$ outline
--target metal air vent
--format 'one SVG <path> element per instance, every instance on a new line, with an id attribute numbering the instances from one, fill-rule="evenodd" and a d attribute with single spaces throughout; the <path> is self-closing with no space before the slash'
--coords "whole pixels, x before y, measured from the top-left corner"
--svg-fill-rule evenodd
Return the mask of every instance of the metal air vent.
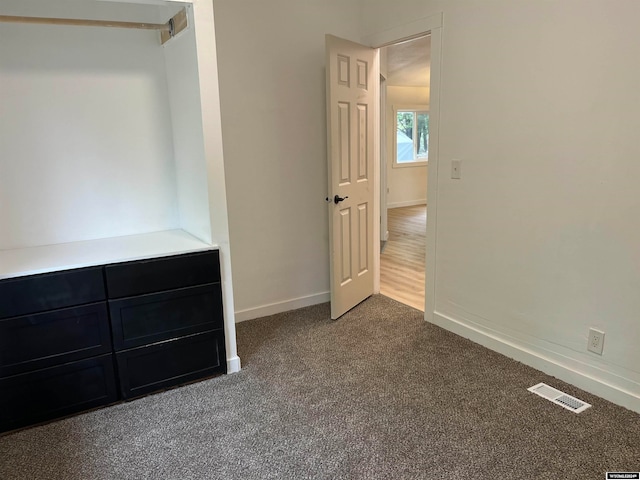
<path id="1" fill-rule="evenodd" d="M 540 383 L 529 388 L 528 391 L 532 392 L 575 413 L 579 413 L 592 406 L 591 405 L 552 387 L 544 383 Z"/>

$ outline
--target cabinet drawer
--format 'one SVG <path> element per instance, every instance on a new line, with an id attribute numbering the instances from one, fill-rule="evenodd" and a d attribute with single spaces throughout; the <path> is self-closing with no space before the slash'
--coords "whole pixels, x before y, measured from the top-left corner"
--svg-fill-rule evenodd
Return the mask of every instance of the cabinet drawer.
<path id="1" fill-rule="evenodd" d="M 116 356 L 122 397 L 127 399 L 209 376 L 218 373 L 226 373 L 226 367 L 224 340 L 223 332 L 207 332 L 157 344 L 137 348 L 117 353 Z"/>
<path id="2" fill-rule="evenodd" d="M 117 351 L 223 327 L 222 301 L 219 283 L 194 287 L 109 301 L 114 347 Z"/>
<path id="3" fill-rule="evenodd" d="M 101 267 L 88 268 L 9 279 L 0 281 L 0 318 L 6 318 L 97 302 L 105 299 L 105 293 L 102 269 Z"/>
<path id="4" fill-rule="evenodd" d="M 106 301 L 79 307 L 74 307 L 48 312 L 0 320 L 0 377 L 12 375 L 111 352 L 111 339 Z"/>
<path id="5" fill-rule="evenodd" d="M 28 373 L 0 379 L 0 431 L 5 431 L 108 404 L 117 400 L 117 392 L 115 381 L 112 355 L 109 354 Z"/>
<path id="6" fill-rule="evenodd" d="M 108 294 L 109 298 L 118 298 L 175 289 L 220 281 L 219 254 L 217 250 L 203 252 L 109 265 L 105 267 L 105 272 Z"/>

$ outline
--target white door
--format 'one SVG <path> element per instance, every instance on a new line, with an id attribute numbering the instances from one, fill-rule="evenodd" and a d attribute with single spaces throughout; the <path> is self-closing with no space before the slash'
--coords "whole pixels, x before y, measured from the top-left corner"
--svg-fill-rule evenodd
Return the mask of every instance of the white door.
<path id="1" fill-rule="evenodd" d="M 373 236 L 374 220 L 373 214 L 374 192 L 374 151 L 376 111 L 376 83 L 379 79 L 378 51 L 331 35 L 326 35 L 327 111 L 329 195 L 328 200 L 330 247 L 331 315 L 335 320 L 374 292 L 374 274 L 373 270 L 374 248 Z"/>

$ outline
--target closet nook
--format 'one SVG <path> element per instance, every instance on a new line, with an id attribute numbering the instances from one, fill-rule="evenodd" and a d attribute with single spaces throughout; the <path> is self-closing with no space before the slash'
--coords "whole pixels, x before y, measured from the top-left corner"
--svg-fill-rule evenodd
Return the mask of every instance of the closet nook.
<path id="1" fill-rule="evenodd" d="M 222 146 L 212 1 L 109 0 L 0 0 L 0 432 L 134 396 L 217 373 L 239 371 L 240 365 L 236 352 L 225 182 Z M 27 404 L 29 412 L 18 411 Z"/>

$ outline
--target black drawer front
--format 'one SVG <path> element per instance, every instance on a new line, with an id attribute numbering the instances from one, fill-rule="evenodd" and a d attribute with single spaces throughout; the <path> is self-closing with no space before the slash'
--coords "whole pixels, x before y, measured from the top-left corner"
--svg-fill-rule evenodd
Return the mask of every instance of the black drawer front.
<path id="1" fill-rule="evenodd" d="M 0 377 L 21 373 L 103 354 L 111 351 L 111 338 L 106 301 L 79 307 L 75 307 L 43 313 L 0 320 Z"/>
<path id="2" fill-rule="evenodd" d="M 79 361 L 24 374 L 0 379 L 0 431 L 6 431 L 115 402 L 117 398 L 112 354 Z"/>
<path id="3" fill-rule="evenodd" d="M 208 332 L 170 341 L 116 353 L 122 398 L 127 399 L 209 376 L 218 373 L 226 373 L 226 363 L 224 349 L 224 340 L 222 332 Z"/>
<path id="4" fill-rule="evenodd" d="M 109 298 L 118 298 L 169 290 L 220 281 L 219 254 L 217 250 L 203 252 L 109 265 L 105 267 L 106 280 Z"/>
<path id="5" fill-rule="evenodd" d="M 0 318 L 6 318 L 97 302 L 105 299 L 105 294 L 102 267 L 88 268 L 9 279 L 0 281 Z"/>
<path id="6" fill-rule="evenodd" d="M 183 336 L 212 330 L 223 327 L 222 301 L 219 283 L 194 287 L 109 301 L 113 337 L 114 349 L 118 351 Z"/>

